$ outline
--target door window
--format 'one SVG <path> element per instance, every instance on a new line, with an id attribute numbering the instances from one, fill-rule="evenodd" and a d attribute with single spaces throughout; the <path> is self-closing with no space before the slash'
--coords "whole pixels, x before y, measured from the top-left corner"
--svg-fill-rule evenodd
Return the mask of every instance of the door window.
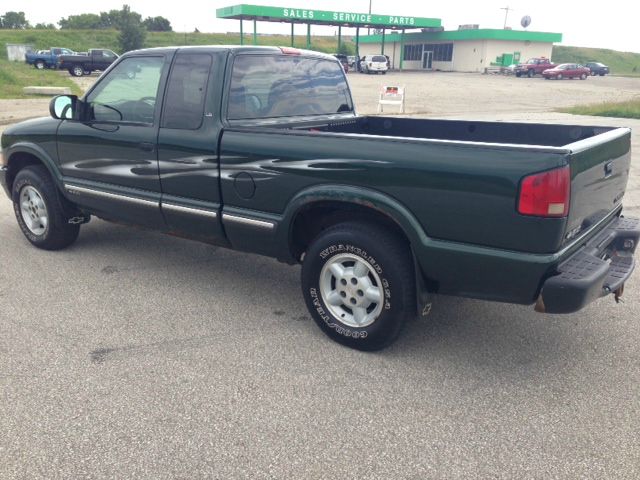
<path id="1" fill-rule="evenodd" d="M 162 127 L 167 128 L 194 130 L 200 128 L 203 119 L 208 80 L 212 62 L 212 57 L 208 54 L 181 54 L 175 61 L 171 72 L 166 97 L 162 123 Z"/>
<path id="2" fill-rule="evenodd" d="M 120 62 L 96 87 L 89 95 L 87 99 L 90 120 L 112 122 L 130 122 L 146 124 L 153 124 L 157 107 L 156 103 L 161 76 L 165 61 L 164 57 L 130 57 Z"/>

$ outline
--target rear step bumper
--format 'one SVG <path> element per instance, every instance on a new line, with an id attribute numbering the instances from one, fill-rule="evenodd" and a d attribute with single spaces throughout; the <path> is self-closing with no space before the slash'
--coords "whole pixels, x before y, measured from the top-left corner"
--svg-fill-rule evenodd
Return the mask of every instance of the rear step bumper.
<path id="1" fill-rule="evenodd" d="M 622 287 L 633 271 L 635 264 L 633 254 L 640 238 L 640 219 L 626 218 L 620 217 L 615 220 L 600 233 L 558 266 L 558 274 L 547 279 L 544 283 L 536 307 L 536 311 L 548 313 L 571 313 L 581 309 L 594 300 L 613 292 L 617 300 L 622 291 Z"/>

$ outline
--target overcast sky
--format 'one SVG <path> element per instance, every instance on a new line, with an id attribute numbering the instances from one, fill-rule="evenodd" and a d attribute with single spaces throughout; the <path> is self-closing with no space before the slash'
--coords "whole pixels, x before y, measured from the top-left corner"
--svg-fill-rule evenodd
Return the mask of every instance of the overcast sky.
<path id="1" fill-rule="evenodd" d="M 464 1 L 449 0 L 434 2 L 415 0 L 371 0 L 373 13 L 395 15 L 441 18 L 445 29 L 456 29 L 461 24 L 479 24 L 481 28 L 503 28 L 505 12 L 499 8 L 508 6 L 514 9 L 509 12 L 507 25 L 520 30 L 520 19 L 526 14 L 533 19 L 529 30 L 564 33 L 562 45 L 609 48 L 618 50 L 640 52 L 640 34 L 637 29 L 640 18 L 640 0 L 623 1 L 619 0 L 599 1 L 580 0 L 486 0 Z M 238 21 L 216 19 L 215 12 L 216 8 L 238 4 L 243 1 L 195 0 L 169 1 L 165 2 L 142 0 L 101 0 L 97 2 L 80 2 L 75 0 L 36 1 L 32 0 L 1 0 L 0 13 L 11 10 L 24 11 L 30 23 L 56 23 L 62 17 L 82 13 L 96 13 L 112 9 L 119 9 L 125 2 L 144 17 L 160 15 L 169 18 L 175 31 L 192 31 L 196 28 L 203 32 L 237 32 L 239 28 Z M 368 12 L 370 0 L 308 0 L 268 1 L 248 0 L 243 3 L 322 10 L 357 12 Z M 258 31 L 265 33 L 289 33 L 290 27 L 284 24 L 258 22 Z M 312 32 L 331 35 L 336 30 L 326 27 L 312 27 Z M 304 35 L 305 28 L 298 25 L 296 32 Z M 244 29 L 248 30 L 253 27 L 247 23 Z"/>

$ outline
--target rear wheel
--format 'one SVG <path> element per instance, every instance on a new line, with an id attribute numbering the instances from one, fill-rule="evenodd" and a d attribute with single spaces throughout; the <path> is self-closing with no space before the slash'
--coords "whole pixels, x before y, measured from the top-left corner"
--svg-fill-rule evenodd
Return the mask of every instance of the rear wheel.
<path id="1" fill-rule="evenodd" d="M 605 76 L 605 73 L 603 72 L 598 75 L 602 76 Z"/>
<path id="2" fill-rule="evenodd" d="M 584 74 L 581 74 L 580 78 L 581 80 L 585 80 L 587 78 L 587 74 L 586 73 L 582 73 Z"/>
<path id="3" fill-rule="evenodd" d="M 337 342 L 359 350 L 378 350 L 391 344 L 398 336 L 407 318 L 416 309 L 414 270 L 409 246 L 398 236 L 374 224 L 355 222 L 337 224 L 326 230 L 315 239 L 306 252 L 302 269 L 302 290 L 308 309 L 315 321 L 325 334 Z"/>
<path id="4" fill-rule="evenodd" d="M 17 221 L 25 237 L 36 247 L 48 250 L 58 250 L 67 247 L 77 239 L 80 228 L 78 224 L 68 224 L 69 215 L 65 214 L 65 205 L 66 201 L 59 193 L 46 168 L 42 166 L 30 166 L 24 168 L 17 174 L 12 187 L 12 200 Z M 66 205 L 69 209 L 72 205 Z"/>
<path id="5" fill-rule="evenodd" d="M 563 79 L 563 75 L 562 74 L 558 74 L 556 77 L 557 80 L 561 80 Z"/>
<path id="6" fill-rule="evenodd" d="M 590 72 L 591 76 L 595 76 L 598 74 L 594 71 L 592 71 Z"/>

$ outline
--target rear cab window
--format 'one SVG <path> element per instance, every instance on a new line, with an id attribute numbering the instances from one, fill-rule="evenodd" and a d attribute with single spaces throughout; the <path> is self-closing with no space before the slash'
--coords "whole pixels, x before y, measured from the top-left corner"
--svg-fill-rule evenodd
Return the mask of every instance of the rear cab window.
<path id="1" fill-rule="evenodd" d="M 353 112 L 353 104 L 342 66 L 337 60 L 295 55 L 254 55 L 247 54 L 238 56 L 234 59 L 227 111 L 227 118 L 231 120 L 324 115 Z"/>
<path id="2" fill-rule="evenodd" d="M 378 55 L 379 56 L 373 56 L 372 59 L 373 62 L 379 62 L 386 63 L 387 61 L 386 57 Z"/>

